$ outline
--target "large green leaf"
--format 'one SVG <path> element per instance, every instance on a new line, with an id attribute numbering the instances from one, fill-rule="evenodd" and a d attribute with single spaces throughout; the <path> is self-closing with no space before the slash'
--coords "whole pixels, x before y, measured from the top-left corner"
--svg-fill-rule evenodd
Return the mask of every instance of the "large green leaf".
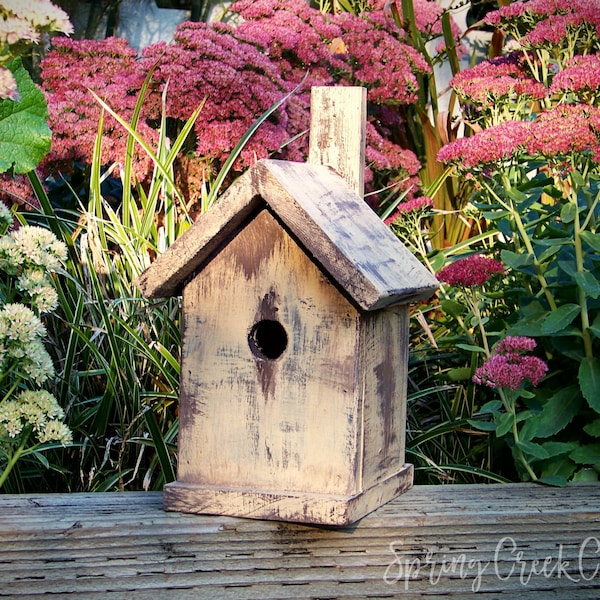
<path id="1" fill-rule="evenodd" d="M 587 464 L 592 465 L 600 462 L 600 444 L 597 443 L 593 444 L 589 444 L 581 446 L 569 454 L 571 459 L 580 464 Z"/>
<path id="2" fill-rule="evenodd" d="M 47 123 L 48 114 L 46 101 L 43 92 L 37 87 L 21 64 L 20 59 L 12 62 L 9 66 L 15 77 L 21 98 L 17 101 L 7 100 L 0 100 L 0 172 L 6 172 L 13 167 L 15 173 L 26 173 L 33 170 L 40 162 L 50 149 L 51 133 Z"/>
<path id="3" fill-rule="evenodd" d="M 590 358 L 581 362 L 578 375 L 580 388 L 584 396 L 591 408 L 600 414 L 600 359 L 596 358 Z"/>
<path id="4" fill-rule="evenodd" d="M 580 236 L 583 241 L 595 251 L 600 252 L 600 233 L 594 233 L 587 230 L 580 232 Z"/>
<path id="5" fill-rule="evenodd" d="M 600 296 L 600 283 L 596 277 L 590 272 L 579 272 L 575 274 L 575 279 L 579 287 L 582 288 L 586 295 L 591 298 L 596 299 Z"/>
<path id="6" fill-rule="evenodd" d="M 547 315 L 542 324 L 542 335 L 550 335 L 555 334 L 566 328 L 579 314 L 581 309 L 578 304 L 565 304 Z"/>
<path id="7" fill-rule="evenodd" d="M 576 386 L 569 386 L 557 392 L 548 399 L 541 412 L 532 422 L 535 424 L 535 437 L 546 438 L 554 435 L 560 431 L 570 423 L 577 413 L 581 402 L 581 396 Z"/>

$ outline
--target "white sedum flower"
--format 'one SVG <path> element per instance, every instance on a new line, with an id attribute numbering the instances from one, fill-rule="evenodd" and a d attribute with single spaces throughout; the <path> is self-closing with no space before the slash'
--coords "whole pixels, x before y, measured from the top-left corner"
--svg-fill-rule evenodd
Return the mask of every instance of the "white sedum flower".
<path id="1" fill-rule="evenodd" d="M 17 279 L 16 285 L 19 290 L 24 293 L 30 304 L 40 313 L 49 312 L 55 309 L 58 304 L 58 295 L 50 280 L 44 271 L 40 269 L 27 269 Z"/>
<path id="2" fill-rule="evenodd" d="M 53 233 L 39 226 L 26 226 L 11 232 L 10 236 L 13 239 L 17 249 L 14 255 L 20 254 L 22 258 L 21 264 L 40 267 L 48 271 L 55 271 L 59 268 L 66 258 L 67 254 L 67 248 L 65 244 L 57 239 Z"/>
<path id="3" fill-rule="evenodd" d="M 72 434 L 67 425 L 62 422 L 64 418 L 64 412 L 53 395 L 47 391 L 43 390 L 36 391 L 26 390 L 20 393 L 15 400 L 6 401 L 0 405 L 0 435 L 8 435 L 11 439 L 19 436 L 26 427 L 30 427 L 40 443 L 56 441 L 64 445 L 72 443 Z"/>
<path id="4" fill-rule="evenodd" d="M 48 0 L 3 0 L 0 6 L 0 10 L 8 17 L 15 17 L 28 21 L 34 28 L 49 31 L 54 31 L 69 34 L 73 32 L 73 28 L 68 16 L 63 10 Z"/>
<path id="5" fill-rule="evenodd" d="M 16 341 L 25 344 L 35 339 L 39 339 L 45 336 L 46 332 L 44 325 L 36 314 L 28 307 L 19 303 L 8 303 L 0 311 L 0 322 L 3 321 L 5 326 L 6 336 L 7 340 Z"/>
<path id="6" fill-rule="evenodd" d="M 9 208 L 2 202 L 0 202 L 0 222 L 8 226 L 12 225 L 13 221 L 13 216 Z"/>
<path id="7" fill-rule="evenodd" d="M 7 435 L 11 438 L 14 438 L 21 434 L 24 426 L 20 409 L 19 403 L 13 400 L 14 401 L 6 401 L 0 405 L 0 435 Z"/>
<path id="8" fill-rule="evenodd" d="M 43 431 L 38 434 L 38 438 L 41 443 L 50 442 L 58 442 L 64 445 L 72 444 L 72 432 L 66 424 L 57 420 L 52 420 L 47 422 Z"/>

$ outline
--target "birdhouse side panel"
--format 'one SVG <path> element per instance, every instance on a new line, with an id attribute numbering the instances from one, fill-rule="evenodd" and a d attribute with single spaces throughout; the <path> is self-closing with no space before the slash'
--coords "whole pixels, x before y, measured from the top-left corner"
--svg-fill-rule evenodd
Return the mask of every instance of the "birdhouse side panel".
<path id="1" fill-rule="evenodd" d="M 268 211 L 263 209 L 183 290 L 183 329 L 178 481 L 225 488 L 291 491 L 353 495 L 358 489 L 361 412 L 357 402 L 356 361 L 359 316 L 355 308 L 334 287 Z"/>
<path id="2" fill-rule="evenodd" d="M 395 307 L 366 314 L 361 327 L 361 376 L 364 380 L 364 441 L 363 486 L 367 488 L 403 469 L 405 460 L 406 402 L 407 387 L 408 329 L 409 322 L 408 305 L 400 305 Z"/>

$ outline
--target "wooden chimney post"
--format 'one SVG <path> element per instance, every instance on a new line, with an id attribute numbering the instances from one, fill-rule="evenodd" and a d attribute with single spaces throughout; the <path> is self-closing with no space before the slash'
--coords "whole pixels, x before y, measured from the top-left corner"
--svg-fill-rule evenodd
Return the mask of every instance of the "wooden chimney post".
<path id="1" fill-rule="evenodd" d="M 150 298 L 182 294 L 182 342 L 178 479 L 164 487 L 164 507 L 169 510 L 337 525 L 348 525 L 412 486 L 412 465 L 405 464 L 406 388 L 407 381 L 409 302 L 429 297 L 437 287 L 436 279 L 408 251 L 362 199 L 365 135 L 365 90 L 358 88 L 317 88 L 313 90 L 310 156 L 308 164 L 262 159 L 241 176 L 206 213 L 138 278 L 137 285 Z"/>

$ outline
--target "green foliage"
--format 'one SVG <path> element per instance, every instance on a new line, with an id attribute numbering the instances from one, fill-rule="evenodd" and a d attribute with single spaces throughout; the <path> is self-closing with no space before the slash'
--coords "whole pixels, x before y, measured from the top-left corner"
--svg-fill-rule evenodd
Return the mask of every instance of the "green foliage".
<path id="1" fill-rule="evenodd" d="M 56 394 L 68 408 L 67 416 L 77 443 L 68 457 L 56 457 L 65 467 L 55 479 L 45 478 L 46 488 L 99 491 L 118 489 L 158 489 L 175 478 L 178 420 L 177 401 L 179 385 L 180 315 L 178 299 L 150 300 L 142 297 L 133 282 L 159 253 L 163 251 L 191 225 L 191 218 L 174 183 L 173 166 L 203 107 L 199 106 L 174 140 L 167 137 L 165 117 L 161 120 L 158 147 L 150 147 L 136 128 L 152 73 L 148 73 L 131 120 L 126 122 L 104 101 L 97 99 L 104 111 L 99 122 L 90 178 L 89 202 L 75 214 L 54 209 L 35 173 L 30 175 L 43 211 L 33 217 L 44 222 L 66 243 L 71 252 L 67 272 L 59 283 L 59 305 L 57 317 L 47 324 L 58 371 Z M 113 116 L 128 137 L 127 150 L 119 173 L 123 186 L 122 201 L 115 207 L 103 196 L 103 183 L 116 173 L 116 165 L 105 167 L 102 155 L 104 112 Z M 205 210 L 216 200 L 219 185 L 253 133 L 290 95 L 285 95 L 260 117 L 241 139 L 203 200 Z M 134 144 L 139 145 L 151 158 L 154 165 L 151 181 L 143 184 L 135 179 L 132 161 Z M 41 485 L 37 477 L 28 485 Z"/>
<path id="2" fill-rule="evenodd" d="M 0 172 L 5 172 L 11 170 L 15 173 L 26 173 L 34 169 L 46 155 L 50 149 L 51 133 L 47 123 L 48 114 L 46 102 L 43 92 L 37 87 L 21 63 L 20 59 L 15 59 L 8 67 L 13 73 L 19 89 L 20 99 L 16 100 L 4 99 L 0 101 Z"/>
<path id="3" fill-rule="evenodd" d="M 577 90 L 561 96 L 551 91 L 552 80 L 569 64 L 558 46 L 553 54 L 544 49 L 526 47 L 516 51 L 507 59 L 522 70 L 514 77 L 525 80 L 540 96 L 501 91 L 497 69 L 503 63 L 489 61 L 471 77 L 462 77 L 456 87 L 467 81 L 460 94 L 463 119 L 476 124 L 478 132 L 445 147 L 440 154 L 460 175 L 474 182 L 467 215 L 481 223 L 482 234 L 454 247 L 427 256 L 428 263 L 439 269 L 449 257 L 477 252 L 500 258 L 506 270 L 495 289 L 459 285 L 442 287 L 436 321 L 429 320 L 434 347 L 429 352 L 430 361 L 436 361 L 436 346 L 450 345 L 459 357 L 456 366 L 438 370 L 441 381 L 461 380 L 472 411 L 468 423 L 487 435 L 490 452 L 510 450 L 516 471 L 507 475 L 561 486 L 572 480 L 598 478 L 597 442 L 600 389 L 600 335 L 600 263 L 597 225 L 600 214 L 600 173 L 597 160 L 597 128 L 589 123 L 599 114 L 597 107 L 577 97 Z M 483 381 L 488 387 L 473 388 L 473 381 L 492 357 L 494 343 L 512 336 L 535 338 L 537 359 L 547 363 L 548 373 L 534 382 L 536 388 Z M 511 28 L 520 22 L 519 38 L 525 40 L 532 25 L 523 14 L 511 14 L 506 21 Z M 492 106 L 506 123 L 487 119 L 486 104 Z M 577 48 L 577 32 L 569 30 L 565 35 L 574 43 L 567 45 L 571 52 Z M 515 356 L 509 366 L 516 369 L 524 357 Z"/>

